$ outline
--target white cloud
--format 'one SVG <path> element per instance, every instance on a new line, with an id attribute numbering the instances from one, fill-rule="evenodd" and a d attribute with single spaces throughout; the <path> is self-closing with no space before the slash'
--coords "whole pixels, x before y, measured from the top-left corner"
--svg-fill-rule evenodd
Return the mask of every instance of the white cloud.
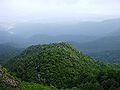
<path id="1" fill-rule="evenodd" d="M 77 20 L 82 19 L 88 20 L 92 18 L 92 19 L 97 18 L 103 19 L 108 18 L 118 18 L 120 15 L 120 9 L 119 4 L 120 6 L 120 1 L 118 0 L 1 0 L 0 3 L 0 18 L 1 20 L 10 19 L 16 19 L 25 20 L 32 19 L 44 19 L 44 18 L 49 20 L 54 19 L 73 19 Z"/>

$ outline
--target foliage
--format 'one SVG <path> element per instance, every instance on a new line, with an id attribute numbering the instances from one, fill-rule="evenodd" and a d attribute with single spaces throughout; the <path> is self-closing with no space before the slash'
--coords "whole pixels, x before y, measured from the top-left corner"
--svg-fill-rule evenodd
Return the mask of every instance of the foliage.
<path id="1" fill-rule="evenodd" d="M 3 65 L 12 58 L 19 54 L 22 50 L 14 47 L 10 45 L 4 44 L 0 44 L 0 64 Z"/>
<path id="2" fill-rule="evenodd" d="M 19 85 L 17 81 L 15 79 L 8 71 L 8 70 L 0 66 L 0 90 L 14 90 L 19 89 Z"/>
<path id="3" fill-rule="evenodd" d="M 119 90 L 120 86 L 120 66 L 118 65 L 114 65 L 106 64 L 102 62 L 96 61 L 80 52 L 71 45 L 67 43 L 51 43 L 53 44 L 48 44 L 32 46 L 28 48 L 19 55 L 11 60 L 6 66 L 8 68 L 13 72 L 17 74 L 16 75 L 17 77 L 22 79 L 22 81 L 31 82 L 29 83 L 22 83 L 22 86 L 23 90 L 28 90 L 32 89 L 32 90 L 36 89 L 44 90 L 44 88 L 47 90 L 51 90 L 51 89 L 55 90 L 56 88 L 59 89 L 63 90 L 69 88 L 73 90 L 110 90 L 114 89 L 115 90 Z M 55 88 L 51 88 L 50 86 L 57 87 Z"/>
<path id="4" fill-rule="evenodd" d="M 32 46 L 27 49 L 20 55 L 15 58 L 14 59 L 13 63 L 10 65 L 10 69 L 14 72 L 16 72 L 17 76 L 23 80 L 30 82 L 42 83 L 55 86 L 59 88 L 64 87 L 72 87 L 77 86 L 77 79 L 82 80 L 83 78 L 81 77 L 80 79 L 80 73 L 82 77 L 83 71 L 88 77 L 92 72 L 92 74 L 97 73 L 99 69 L 97 70 L 96 71 L 96 67 L 101 68 L 101 66 L 98 66 L 94 60 L 93 62 L 91 58 L 86 56 L 77 50 L 69 44 L 65 43 L 54 43 L 52 44 L 46 45 L 42 45 Z"/>
<path id="5" fill-rule="evenodd" d="M 22 82 L 21 86 L 21 90 L 57 90 L 51 87 L 39 84 L 34 83 Z"/>

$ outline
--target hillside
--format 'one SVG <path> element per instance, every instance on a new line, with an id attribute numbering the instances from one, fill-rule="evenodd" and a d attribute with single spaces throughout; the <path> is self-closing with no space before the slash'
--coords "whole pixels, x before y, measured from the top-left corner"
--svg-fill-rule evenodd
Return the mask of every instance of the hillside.
<path id="1" fill-rule="evenodd" d="M 24 81 L 31 82 L 48 85 L 48 86 L 52 86 L 51 85 L 58 88 L 71 88 L 75 87 L 79 88 L 78 90 L 82 89 L 85 90 L 89 90 L 90 88 L 96 90 L 107 90 L 110 88 L 119 88 L 120 83 L 118 82 L 119 74 L 120 74 L 118 66 L 113 66 L 96 61 L 80 52 L 71 45 L 66 43 L 61 43 L 63 42 L 59 43 L 56 43 L 40 45 L 32 46 L 28 48 L 19 55 L 8 62 L 9 63 L 5 66 L 8 68 L 13 72 L 16 73 L 16 76 Z M 104 79 L 102 78 L 103 76 L 104 78 Z M 113 75 L 112 77 L 110 76 Z M 113 82 L 111 83 L 108 82 Z M 117 86 L 116 84 L 117 82 Z"/>
<path id="2" fill-rule="evenodd" d="M 12 58 L 19 54 L 22 50 L 23 49 L 17 48 L 16 48 L 8 44 L 0 44 L 0 65 L 3 65 Z"/>
<path id="3" fill-rule="evenodd" d="M 47 45 L 42 45 L 32 46 L 28 48 L 20 55 L 13 59 L 16 60 L 10 65 L 11 67 L 10 69 L 13 71 L 18 71 L 16 72 L 18 76 L 19 77 L 26 81 L 30 81 L 42 83 L 50 85 L 51 84 L 58 87 L 70 87 L 72 86 L 67 83 L 69 82 L 73 82 L 83 70 L 81 69 L 85 69 L 84 72 L 86 71 L 91 72 L 98 73 L 93 69 L 97 67 L 97 66 L 95 63 L 91 58 L 87 57 L 75 49 L 70 45 L 65 43 L 55 43 Z M 81 64 L 81 68 L 80 66 Z M 87 67 L 84 67 L 85 66 Z M 91 67 L 93 68 L 90 68 Z M 74 77 L 75 76 L 77 77 Z"/>
<path id="4" fill-rule="evenodd" d="M 1 66 L 0 67 L 0 90 L 58 90 L 58 89 L 52 86 L 48 86 L 41 84 L 39 84 L 31 82 L 30 83 L 28 82 L 21 81 L 18 79 L 14 77 L 16 76 L 13 76 L 13 74 L 5 68 Z M 72 89 L 61 89 L 64 90 L 79 90 L 76 88 Z"/>
<path id="5" fill-rule="evenodd" d="M 51 87 L 46 86 L 34 83 L 22 82 L 19 80 L 20 81 L 16 80 L 15 76 L 13 76 L 13 74 L 5 68 L 0 65 L 0 90 L 37 90 L 35 89 L 39 90 L 37 89 L 42 90 L 57 90 L 55 89 L 54 89 Z"/>
<path id="6" fill-rule="evenodd" d="M 9 73 L 7 69 L 6 69 L 1 66 L 0 67 L 0 90 L 21 90 L 19 89 L 19 85 L 18 81 L 16 81 L 14 77 Z"/>

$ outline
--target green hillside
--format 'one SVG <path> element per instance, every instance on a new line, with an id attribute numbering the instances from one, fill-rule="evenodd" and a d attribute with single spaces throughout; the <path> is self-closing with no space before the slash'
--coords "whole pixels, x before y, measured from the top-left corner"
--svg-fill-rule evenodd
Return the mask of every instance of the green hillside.
<path id="1" fill-rule="evenodd" d="M 55 88 L 51 87 L 38 84 L 34 83 L 23 82 L 16 80 L 14 76 L 13 76 L 11 72 L 10 72 L 5 68 L 1 66 L 0 67 L 0 90 L 57 90 Z"/>
<path id="2" fill-rule="evenodd" d="M 19 85 L 18 81 L 16 81 L 14 77 L 9 73 L 7 69 L 6 69 L 1 66 L 0 67 L 0 90 L 19 90 Z"/>
<path id="3" fill-rule="evenodd" d="M 49 86 L 53 86 L 59 89 L 60 88 L 75 88 L 73 87 L 79 88 L 78 90 L 82 89 L 83 90 L 119 90 L 120 86 L 120 75 L 119 66 L 120 65 L 116 66 L 105 64 L 101 62 L 96 61 L 80 52 L 75 48 L 71 45 L 67 43 L 61 43 L 56 43 L 40 45 L 32 46 L 28 48 L 24 51 L 18 56 L 12 59 L 6 66 L 8 68 L 13 72 L 14 72 L 19 79 L 20 77 L 22 81 L 30 82 L 35 83 L 41 84 Z M 40 89 L 43 90 L 45 89 Z"/>
<path id="4" fill-rule="evenodd" d="M 22 50 L 23 49 L 20 49 L 16 48 L 11 45 L 5 44 L 0 44 L 0 65 L 3 65 L 12 58 L 19 54 Z"/>

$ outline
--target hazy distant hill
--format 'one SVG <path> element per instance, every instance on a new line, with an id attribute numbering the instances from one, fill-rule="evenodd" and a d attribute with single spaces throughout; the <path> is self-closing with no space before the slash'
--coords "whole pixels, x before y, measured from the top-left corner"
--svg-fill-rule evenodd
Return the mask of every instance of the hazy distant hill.
<path id="1" fill-rule="evenodd" d="M 86 43 L 82 44 L 78 42 L 70 42 L 72 43 L 85 53 L 93 57 L 101 60 L 106 61 L 110 63 L 120 63 L 120 57 L 119 59 L 120 50 L 119 52 L 120 48 L 120 30 L 116 30 L 116 31 L 110 33 L 104 37 L 91 42 Z"/>
<path id="2" fill-rule="evenodd" d="M 104 61 L 108 63 L 120 63 L 120 50 L 113 50 L 109 51 L 104 51 L 93 53 L 89 53 L 88 55 L 98 60 Z"/>
<path id="3" fill-rule="evenodd" d="M 96 40 L 97 37 L 93 36 L 78 35 L 54 35 L 56 36 L 48 35 L 35 35 L 31 37 L 27 40 L 27 43 L 32 45 L 37 44 L 38 44 L 42 43 L 40 44 L 44 43 L 42 44 L 46 43 L 50 43 L 62 41 L 63 42 L 68 42 L 73 41 L 81 43 L 83 43 L 91 41 Z"/>
<path id="4" fill-rule="evenodd" d="M 119 34 L 120 30 L 113 32 L 109 35 L 107 35 L 104 37 L 91 42 L 86 43 L 82 44 L 79 44 L 78 47 L 83 50 L 86 51 L 91 52 L 95 52 L 109 50 L 120 50 L 120 32 Z"/>
<path id="5" fill-rule="evenodd" d="M 37 22 L 39 23 L 31 23 L 33 22 L 29 23 L 31 22 L 27 23 L 28 22 L 24 23 L 21 23 L 14 26 L 15 27 L 11 29 L 12 31 L 18 35 L 21 35 L 25 37 L 26 36 L 32 36 L 37 34 L 46 35 L 79 35 L 94 36 L 102 36 L 106 35 L 106 34 L 118 29 L 119 27 L 120 29 L 120 19 L 110 19 L 112 20 L 108 20 L 99 22 L 78 22 L 64 23 L 60 24 L 52 23 L 44 23 L 44 24 Z"/>
<path id="6" fill-rule="evenodd" d="M 21 23 L 15 24 L 10 30 L 9 28 L 9 32 L 1 30 L 0 31 L 0 43 L 4 43 L 8 42 L 10 43 L 14 43 L 19 46 L 21 47 L 28 46 L 32 44 L 48 43 L 51 42 L 65 41 L 72 42 L 84 43 L 93 41 L 97 39 L 99 39 L 106 36 L 106 37 L 110 35 L 108 33 L 112 32 L 120 28 L 119 23 L 120 23 L 120 19 L 111 19 L 113 20 L 108 20 L 100 22 L 81 22 L 75 23 L 77 22 L 69 23 L 56 24 L 54 23 L 44 23 L 44 24 L 37 22 L 39 23 L 31 22 Z M 11 32 L 13 33 L 8 33 Z M 99 44 L 98 41 L 97 43 Z M 117 32 L 116 34 L 118 34 Z"/>
<path id="7" fill-rule="evenodd" d="M 2 43 L 11 42 L 13 38 L 11 34 L 6 31 L 2 28 L 2 30 L 0 27 L 0 43 Z"/>

